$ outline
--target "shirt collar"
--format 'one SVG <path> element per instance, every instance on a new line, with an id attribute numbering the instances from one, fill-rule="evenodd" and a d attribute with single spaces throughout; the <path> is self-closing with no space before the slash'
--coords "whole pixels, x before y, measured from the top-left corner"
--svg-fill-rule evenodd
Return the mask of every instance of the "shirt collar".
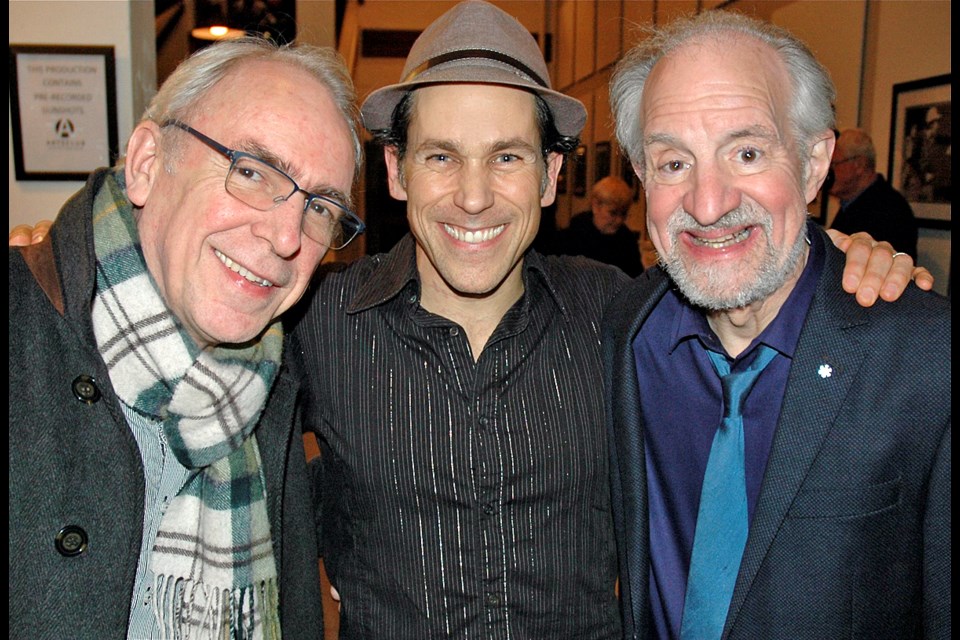
<path id="1" fill-rule="evenodd" d="M 415 244 L 412 236 L 408 232 L 388 253 L 375 255 L 371 259 L 376 263 L 371 276 L 359 288 L 347 307 L 347 313 L 358 313 L 382 304 L 394 298 L 410 284 L 414 284 L 419 294 L 419 279 L 416 269 Z"/>
<path id="2" fill-rule="evenodd" d="M 810 249 L 806 265 L 796 285 L 774 319 L 738 358 L 746 357 L 760 342 L 774 349 L 786 356 L 792 358 L 823 267 L 825 252 L 820 234 L 809 226 L 815 223 L 808 223 L 807 237 L 810 241 Z M 721 343 L 708 324 L 705 316 L 700 310 L 693 306 L 676 291 L 672 289 L 671 294 L 680 299 L 679 310 L 675 318 L 670 345 L 671 353 L 681 342 L 691 339 L 698 339 L 709 349 L 724 353 Z"/>
<path id="3" fill-rule="evenodd" d="M 387 253 L 378 255 L 371 258 L 376 263 L 371 276 L 358 290 L 347 307 L 347 313 L 356 313 L 365 311 L 385 303 L 394 298 L 410 286 L 414 287 L 414 295 L 419 296 L 420 280 L 416 265 L 416 247 L 414 237 L 408 233 Z M 522 274 L 525 292 L 541 287 L 547 291 L 561 313 L 566 315 L 568 307 L 561 293 L 556 287 L 546 259 L 531 248 L 524 257 Z M 525 308 L 529 306 L 529 302 L 524 301 Z"/>

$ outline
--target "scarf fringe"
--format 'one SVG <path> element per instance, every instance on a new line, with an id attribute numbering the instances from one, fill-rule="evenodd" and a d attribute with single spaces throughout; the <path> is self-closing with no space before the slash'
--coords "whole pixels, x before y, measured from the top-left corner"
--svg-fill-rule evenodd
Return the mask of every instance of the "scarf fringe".
<path id="1" fill-rule="evenodd" d="M 228 589 L 210 586 L 198 581 L 169 576 L 156 576 L 155 581 L 155 592 L 153 602 L 153 612 L 160 631 L 160 640 L 281 640 L 279 617 L 278 586 L 275 579 L 263 581 L 256 585 Z"/>

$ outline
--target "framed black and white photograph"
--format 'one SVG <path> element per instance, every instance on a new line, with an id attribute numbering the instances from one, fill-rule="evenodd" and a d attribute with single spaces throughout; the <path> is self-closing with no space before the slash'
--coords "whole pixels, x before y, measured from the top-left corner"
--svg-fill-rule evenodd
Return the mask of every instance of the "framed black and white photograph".
<path id="1" fill-rule="evenodd" d="M 889 166 L 891 184 L 907 198 L 920 225 L 932 228 L 949 229 L 951 220 L 952 109 L 951 92 L 951 73 L 894 85 L 893 90 Z"/>
<path id="2" fill-rule="evenodd" d="M 13 138 L 15 173 L 17 180 L 85 180 L 96 168 L 112 165 L 118 156 L 117 108 L 114 47 L 89 46 L 28 45 L 10 44 L 10 104 Z"/>

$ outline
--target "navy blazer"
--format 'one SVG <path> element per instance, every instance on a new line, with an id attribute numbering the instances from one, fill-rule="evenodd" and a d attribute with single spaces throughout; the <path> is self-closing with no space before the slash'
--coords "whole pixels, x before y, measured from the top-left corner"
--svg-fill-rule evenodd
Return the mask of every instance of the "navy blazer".
<path id="1" fill-rule="evenodd" d="M 797 346 L 774 439 L 723 635 L 724 639 L 863 639 L 950 638 L 950 603 L 951 349 L 949 300 L 910 286 L 899 301 L 862 308 L 840 286 L 844 257 L 825 237 L 825 265 Z M 632 343 L 642 323 L 670 286 L 667 275 L 659 267 L 645 272 L 618 295 L 604 318 L 603 345 L 613 505 L 620 566 L 621 602 L 625 638 L 653 638 L 649 598 L 649 545 L 642 413 Z M 822 363 L 833 368 L 829 378 L 817 374 Z M 824 233 L 811 224 L 811 233 Z"/>

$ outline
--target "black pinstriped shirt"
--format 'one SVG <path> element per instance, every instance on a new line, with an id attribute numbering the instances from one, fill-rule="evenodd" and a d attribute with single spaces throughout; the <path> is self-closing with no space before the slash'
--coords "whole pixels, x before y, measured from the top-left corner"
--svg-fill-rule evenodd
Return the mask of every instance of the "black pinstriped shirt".
<path id="1" fill-rule="evenodd" d="M 390 253 L 360 260 L 342 271 L 324 273 L 297 331 L 310 371 L 311 401 L 306 422 L 320 437 L 322 454 L 322 550 L 330 577 L 342 597 L 340 639 L 421 640 L 432 638 L 582 640 L 619 638 L 620 623 L 614 592 L 616 562 L 609 499 L 599 334 L 601 309 L 627 279 L 620 271 L 581 259 L 527 254 L 523 269 L 525 294 L 503 318 L 475 363 L 464 331 L 453 322 L 421 309 L 412 238 L 408 236 Z"/>

